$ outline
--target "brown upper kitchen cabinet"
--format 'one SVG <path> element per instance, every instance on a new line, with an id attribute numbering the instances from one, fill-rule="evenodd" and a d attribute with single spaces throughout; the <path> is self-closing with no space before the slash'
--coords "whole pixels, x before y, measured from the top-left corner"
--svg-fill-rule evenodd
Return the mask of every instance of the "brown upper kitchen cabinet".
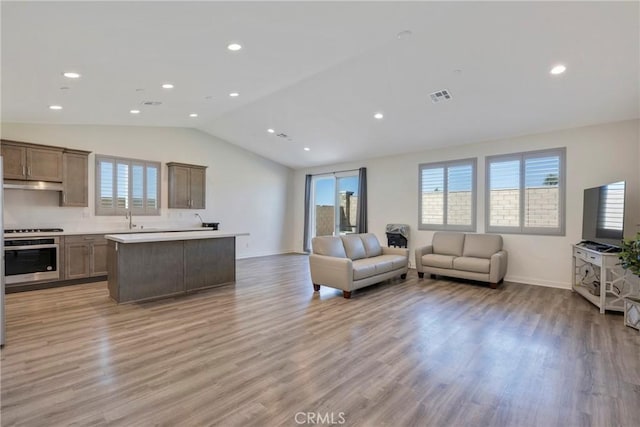
<path id="1" fill-rule="evenodd" d="M 2 140 L 1 145 L 1 149 L 4 160 L 4 179 L 36 181 L 59 182 L 63 182 L 63 148 L 52 147 Z"/>
<path id="2" fill-rule="evenodd" d="M 197 209 L 204 209 L 206 204 L 206 166 L 201 166 L 171 162 L 167 163 L 168 169 L 168 208 Z"/>
<path id="3" fill-rule="evenodd" d="M 63 189 L 60 198 L 60 206 L 73 207 L 88 207 L 88 158 L 89 152 L 78 150 L 65 149 L 63 155 Z"/>

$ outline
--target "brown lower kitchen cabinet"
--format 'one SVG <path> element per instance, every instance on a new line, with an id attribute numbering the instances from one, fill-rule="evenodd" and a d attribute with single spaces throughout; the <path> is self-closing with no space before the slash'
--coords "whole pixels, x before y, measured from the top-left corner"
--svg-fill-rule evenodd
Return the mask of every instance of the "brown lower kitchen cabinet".
<path id="1" fill-rule="evenodd" d="M 103 235 L 83 235 L 81 236 L 66 236 L 64 248 L 65 270 L 65 279 L 75 279 L 107 275 L 107 241 Z"/>

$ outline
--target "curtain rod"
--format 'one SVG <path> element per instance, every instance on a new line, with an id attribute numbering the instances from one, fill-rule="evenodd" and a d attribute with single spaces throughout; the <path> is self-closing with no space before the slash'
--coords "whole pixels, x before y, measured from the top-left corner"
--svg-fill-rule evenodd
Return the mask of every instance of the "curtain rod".
<path id="1" fill-rule="evenodd" d="M 311 174 L 311 176 L 317 176 L 321 175 L 334 174 L 334 175 L 337 173 L 348 172 L 359 171 L 360 168 L 356 169 L 344 170 L 337 171 L 320 173 L 316 174 Z"/>

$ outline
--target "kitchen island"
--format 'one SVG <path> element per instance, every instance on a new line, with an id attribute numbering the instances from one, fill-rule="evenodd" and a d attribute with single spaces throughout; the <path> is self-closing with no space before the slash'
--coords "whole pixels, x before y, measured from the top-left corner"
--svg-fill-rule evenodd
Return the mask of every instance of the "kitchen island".
<path id="1" fill-rule="evenodd" d="M 235 241 L 237 236 L 247 236 L 249 233 L 233 233 L 212 230 L 181 232 L 124 234 L 105 235 L 108 242 L 107 260 L 108 274 L 108 285 L 110 297 L 119 303 L 124 303 L 173 296 L 234 282 L 235 278 Z"/>

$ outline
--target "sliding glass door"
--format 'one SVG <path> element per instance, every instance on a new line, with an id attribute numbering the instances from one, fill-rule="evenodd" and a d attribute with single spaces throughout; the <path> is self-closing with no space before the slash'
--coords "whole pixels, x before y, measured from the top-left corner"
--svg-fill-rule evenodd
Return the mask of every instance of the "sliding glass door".
<path id="1" fill-rule="evenodd" d="M 309 234 L 313 237 L 318 236 L 336 235 L 355 233 L 356 229 L 358 198 L 358 176 L 356 171 L 346 173 L 314 176 L 312 182 L 312 195 L 309 208 L 311 217 Z"/>

